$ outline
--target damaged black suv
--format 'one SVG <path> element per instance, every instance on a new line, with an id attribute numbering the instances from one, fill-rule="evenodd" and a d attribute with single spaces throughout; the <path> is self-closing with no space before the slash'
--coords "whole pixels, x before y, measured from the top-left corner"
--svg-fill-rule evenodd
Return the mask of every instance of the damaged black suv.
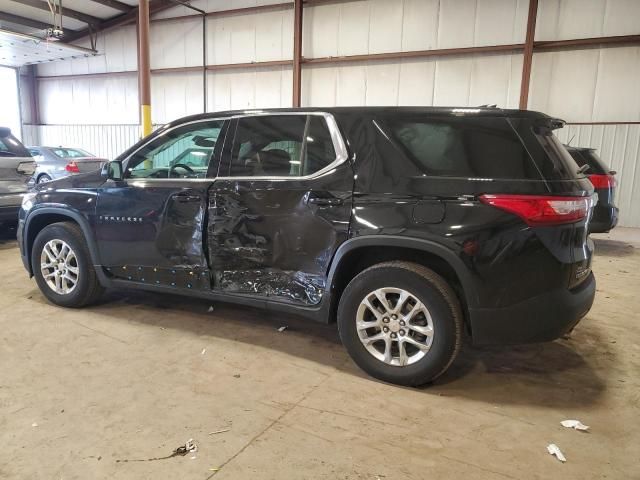
<path id="1" fill-rule="evenodd" d="M 592 243 L 587 234 L 593 202 L 593 187 L 552 133 L 564 124 L 541 113 L 491 108 L 398 108 L 344 108 L 243 111 L 195 115 L 170 123 L 139 142 L 101 170 L 40 185 L 23 199 L 18 235 L 23 262 L 45 296 L 54 304 L 77 308 L 95 301 L 106 286 L 170 292 L 300 314 L 321 322 L 337 321 L 341 340 L 357 364 L 376 378 L 404 385 L 421 385 L 441 375 L 454 360 L 466 332 L 477 345 L 551 341 L 573 328 L 592 306 L 596 284 L 591 269 Z"/>

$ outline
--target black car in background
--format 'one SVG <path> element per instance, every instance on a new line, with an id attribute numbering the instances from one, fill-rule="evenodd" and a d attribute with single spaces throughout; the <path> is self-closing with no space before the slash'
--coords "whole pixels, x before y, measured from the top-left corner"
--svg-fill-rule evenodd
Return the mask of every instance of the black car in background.
<path id="1" fill-rule="evenodd" d="M 95 301 L 105 287 L 133 288 L 181 294 L 299 314 L 321 322 L 337 322 L 341 339 L 354 361 L 372 376 L 402 385 L 418 385 L 433 380 L 447 369 L 458 353 L 465 330 L 477 345 L 551 341 L 574 327 L 592 306 L 596 283 L 591 268 L 593 244 L 588 235 L 594 188 L 552 132 L 564 123 L 536 112 L 490 108 L 366 108 L 288 109 L 210 113 L 187 117 L 164 126 L 122 154 L 100 172 L 81 174 L 39 185 L 25 197 L 17 233 L 23 261 L 46 298 L 58 305 L 77 308 Z"/>
<path id="2" fill-rule="evenodd" d="M 589 179 L 593 185 L 598 196 L 589 228 L 590 233 L 607 233 L 617 225 L 619 211 L 615 204 L 615 197 L 617 182 L 615 177 L 616 172 L 609 169 L 600 158 L 593 148 L 565 146 L 579 167 L 583 168 Z"/>

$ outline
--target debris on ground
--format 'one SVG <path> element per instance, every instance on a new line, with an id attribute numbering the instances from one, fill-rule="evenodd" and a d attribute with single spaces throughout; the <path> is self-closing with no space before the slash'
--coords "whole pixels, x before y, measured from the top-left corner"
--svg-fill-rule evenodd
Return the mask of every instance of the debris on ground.
<path id="1" fill-rule="evenodd" d="M 575 430 L 584 431 L 588 431 L 590 427 L 581 423 L 579 420 L 565 420 L 561 422 L 560 422 L 563 427 L 570 428 L 574 428 Z"/>
<path id="2" fill-rule="evenodd" d="M 223 433 L 230 431 L 230 428 L 225 428 L 227 429 L 216 430 L 218 431 L 209 432 L 209 435 L 213 435 Z"/>
<path id="3" fill-rule="evenodd" d="M 547 450 L 549 454 L 556 456 L 557 459 L 562 462 L 566 462 L 566 458 L 561 451 L 557 445 L 552 443 L 547 446 Z"/>
<path id="4" fill-rule="evenodd" d="M 208 308 L 207 312 L 211 313 L 212 312 L 214 311 L 214 306 L 212 305 Z"/>
<path id="5" fill-rule="evenodd" d="M 34 422 L 33 424 L 32 422 L 32 427 L 38 427 L 38 424 Z"/>
<path id="6" fill-rule="evenodd" d="M 201 351 L 201 355 L 204 355 L 206 352 L 206 348 L 205 348 Z"/>
<path id="7" fill-rule="evenodd" d="M 177 456 L 179 455 L 184 456 L 189 453 L 193 453 L 197 452 L 198 448 L 196 443 L 190 438 L 185 444 L 178 447 L 174 450 L 172 456 Z"/>
<path id="8" fill-rule="evenodd" d="M 279 332 L 283 332 L 283 331 L 287 330 L 288 327 L 286 326 L 282 326 L 277 329 Z"/>
<path id="9" fill-rule="evenodd" d="M 189 439 L 185 444 L 180 446 L 173 450 L 171 454 L 164 457 L 158 457 L 143 459 L 120 459 L 116 460 L 116 463 L 139 462 L 145 462 L 169 459 L 178 456 L 185 456 L 190 453 L 195 454 L 198 450 L 197 444 L 195 443 L 193 439 Z M 195 455 L 190 458 L 195 459 Z"/>
<path id="10" fill-rule="evenodd" d="M 235 378 L 239 378 L 242 376 L 240 374 L 236 374 L 232 376 Z"/>

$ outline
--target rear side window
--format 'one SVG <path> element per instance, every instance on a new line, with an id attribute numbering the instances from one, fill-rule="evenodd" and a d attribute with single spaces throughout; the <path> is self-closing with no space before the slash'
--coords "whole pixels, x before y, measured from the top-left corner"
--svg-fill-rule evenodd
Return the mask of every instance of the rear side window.
<path id="1" fill-rule="evenodd" d="M 590 168 L 584 173 L 588 174 L 605 174 L 609 172 L 607 168 L 595 151 L 586 149 L 568 149 L 568 151 L 578 166 L 581 167 L 588 164 Z"/>
<path id="2" fill-rule="evenodd" d="M 272 115 L 241 118 L 238 122 L 233 146 L 230 170 L 230 177 L 297 177 L 310 175 L 319 171 L 333 162 L 336 157 L 334 146 L 324 117 L 319 115 Z"/>
<path id="3" fill-rule="evenodd" d="M 539 179 L 540 175 L 524 146 L 505 118 L 468 118 L 432 117 L 426 118 L 407 115 L 390 115 L 376 119 L 376 125 L 386 138 L 395 146 L 396 150 L 410 160 L 423 175 L 430 176 L 481 178 Z"/>
<path id="4" fill-rule="evenodd" d="M 20 141 L 15 138 L 8 130 L 4 129 L 0 129 L 0 156 L 9 157 L 31 157 L 29 151 L 22 145 Z"/>

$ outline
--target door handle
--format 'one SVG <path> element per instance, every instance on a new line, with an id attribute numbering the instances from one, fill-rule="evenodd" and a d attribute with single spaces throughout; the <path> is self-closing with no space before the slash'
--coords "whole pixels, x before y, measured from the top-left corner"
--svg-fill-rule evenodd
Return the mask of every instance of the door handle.
<path id="1" fill-rule="evenodd" d="M 338 206 L 343 204 L 343 200 L 339 198 L 331 196 L 329 197 L 317 196 L 316 194 L 310 193 L 308 197 L 307 203 L 316 205 L 321 206 Z"/>
<path id="2" fill-rule="evenodd" d="M 173 197 L 177 202 L 184 203 L 200 202 L 201 198 L 201 197 L 197 195 L 182 194 L 178 194 Z"/>

